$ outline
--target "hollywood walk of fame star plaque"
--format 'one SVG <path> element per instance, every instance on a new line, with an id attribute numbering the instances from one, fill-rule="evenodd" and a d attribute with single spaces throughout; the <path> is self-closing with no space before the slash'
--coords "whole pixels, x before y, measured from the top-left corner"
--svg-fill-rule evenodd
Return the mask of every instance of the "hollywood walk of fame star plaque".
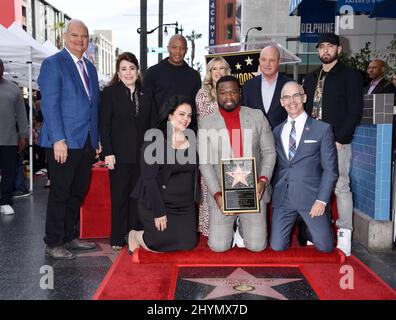
<path id="1" fill-rule="evenodd" d="M 246 266 L 198 266 L 178 265 L 174 277 L 175 285 L 170 292 L 171 299 L 178 300 L 232 300 L 236 301 L 247 300 L 318 300 L 319 298 L 304 275 L 300 267 L 292 266 L 272 266 L 266 265 Z"/>
<path id="2" fill-rule="evenodd" d="M 224 214 L 257 213 L 260 211 L 259 202 L 257 195 L 257 179 L 255 158 L 236 158 L 232 159 L 225 159 L 221 160 L 222 188 L 223 210 Z"/>

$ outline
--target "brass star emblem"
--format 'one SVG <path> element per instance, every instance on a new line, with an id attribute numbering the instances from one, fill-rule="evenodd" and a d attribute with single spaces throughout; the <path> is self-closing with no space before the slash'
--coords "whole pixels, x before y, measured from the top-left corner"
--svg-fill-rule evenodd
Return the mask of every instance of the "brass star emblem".
<path id="1" fill-rule="evenodd" d="M 238 165 L 235 171 L 230 172 L 226 172 L 226 174 L 233 178 L 232 186 L 233 188 L 236 184 L 241 183 L 245 185 L 246 186 L 248 186 L 248 181 L 247 183 L 246 177 L 252 172 L 248 171 L 243 171 L 239 165 Z"/>
<path id="2" fill-rule="evenodd" d="M 241 268 L 238 268 L 225 278 L 184 278 L 184 280 L 197 283 L 209 285 L 214 287 L 212 291 L 203 298 L 204 300 L 220 298 L 235 294 L 248 293 L 262 296 L 280 300 L 288 300 L 283 294 L 276 290 L 277 286 L 303 280 L 302 278 L 257 278 Z"/>

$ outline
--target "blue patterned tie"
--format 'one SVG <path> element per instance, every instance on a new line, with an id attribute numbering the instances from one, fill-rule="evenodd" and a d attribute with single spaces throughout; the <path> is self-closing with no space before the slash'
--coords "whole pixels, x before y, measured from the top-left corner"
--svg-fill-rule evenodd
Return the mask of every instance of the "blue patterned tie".
<path id="1" fill-rule="evenodd" d="M 78 60 L 78 64 L 81 72 L 82 72 L 84 80 L 85 86 L 85 87 L 87 91 L 88 96 L 91 97 L 90 88 L 90 81 L 88 76 L 86 72 L 84 67 L 83 62 L 82 60 Z"/>
<path id="2" fill-rule="evenodd" d="M 289 160 L 290 162 L 293 158 L 295 154 L 296 150 L 296 133 L 295 124 L 295 120 L 292 120 L 291 123 L 291 129 L 289 139 Z"/>

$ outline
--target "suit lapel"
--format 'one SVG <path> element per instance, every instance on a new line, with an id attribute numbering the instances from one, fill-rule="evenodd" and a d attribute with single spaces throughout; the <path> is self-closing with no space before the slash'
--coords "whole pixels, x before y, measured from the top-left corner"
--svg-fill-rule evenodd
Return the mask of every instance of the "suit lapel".
<path id="1" fill-rule="evenodd" d="M 274 137 L 277 147 L 278 156 L 280 156 L 284 161 L 289 162 L 287 154 L 286 156 L 286 151 L 284 148 L 281 136 L 283 129 L 284 126 L 287 122 L 287 120 L 282 123 L 281 127 L 279 127 L 279 130 L 272 132 L 274 133 Z"/>
<path id="2" fill-rule="evenodd" d="M 385 79 L 383 78 L 376 86 L 372 92 L 372 94 L 375 94 L 382 91 L 384 85 Z M 370 88 L 370 85 L 369 86 Z"/>
<path id="3" fill-rule="evenodd" d="M 266 114 L 265 109 L 263 103 L 262 90 L 261 86 L 262 80 L 262 75 L 256 77 L 256 92 L 258 92 L 259 100 L 259 105 L 264 113 Z"/>
<path id="4" fill-rule="evenodd" d="M 304 142 L 306 139 L 307 141 L 312 131 L 311 124 L 311 123 L 313 120 L 309 115 L 305 123 L 303 131 L 301 135 L 300 141 L 295 154 L 292 160 L 292 162 L 296 159 L 297 159 L 300 152 L 301 148 L 303 148 Z M 317 121 L 316 119 L 315 121 Z"/>
<path id="5" fill-rule="evenodd" d="M 280 92 L 282 88 L 283 84 L 283 82 L 280 74 L 278 74 L 278 76 L 274 93 L 271 102 L 269 110 L 268 108 L 268 113 L 274 109 L 279 103 Z"/>
<path id="6" fill-rule="evenodd" d="M 63 55 L 65 59 L 65 64 L 67 65 L 67 69 L 68 69 L 73 79 L 73 82 L 77 84 L 83 92 L 85 97 L 89 100 L 89 98 L 87 94 L 83 83 L 76 65 L 73 60 L 73 59 L 70 55 L 66 50 L 67 49 L 63 49 Z"/>

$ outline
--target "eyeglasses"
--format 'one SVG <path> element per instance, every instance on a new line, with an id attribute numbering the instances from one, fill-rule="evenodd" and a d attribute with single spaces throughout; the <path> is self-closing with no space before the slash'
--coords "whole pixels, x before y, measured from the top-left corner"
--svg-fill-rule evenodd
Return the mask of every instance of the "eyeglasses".
<path id="1" fill-rule="evenodd" d="M 292 100 L 297 100 L 301 99 L 304 94 L 298 93 L 296 93 L 292 95 L 285 95 L 280 98 L 285 102 L 290 102 Z"/>

